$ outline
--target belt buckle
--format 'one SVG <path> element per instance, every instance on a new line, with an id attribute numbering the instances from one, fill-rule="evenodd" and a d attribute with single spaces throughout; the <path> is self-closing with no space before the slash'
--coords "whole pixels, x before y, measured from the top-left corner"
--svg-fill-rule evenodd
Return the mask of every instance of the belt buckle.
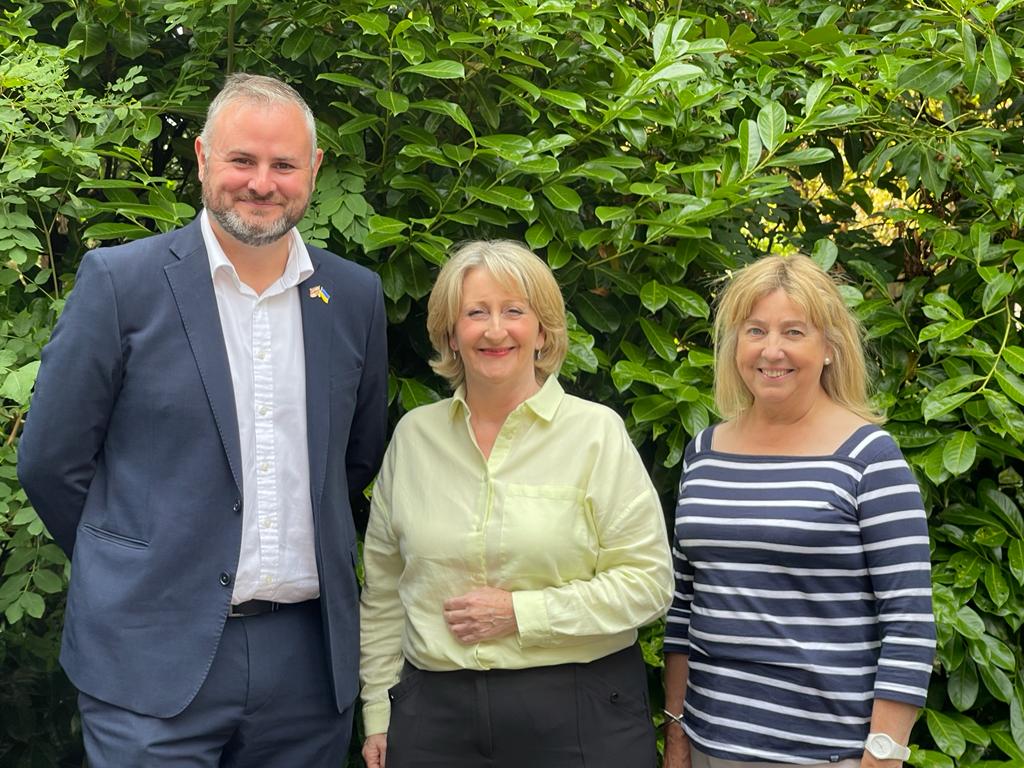
<path id="1" fill-rule="evenodd" d="M 281 604 L 271 601 L 255 599 L 235 605 L 230 605 L 228 618 L 242 618 L 256 616 L 277 611 L 281 608 Z"/>

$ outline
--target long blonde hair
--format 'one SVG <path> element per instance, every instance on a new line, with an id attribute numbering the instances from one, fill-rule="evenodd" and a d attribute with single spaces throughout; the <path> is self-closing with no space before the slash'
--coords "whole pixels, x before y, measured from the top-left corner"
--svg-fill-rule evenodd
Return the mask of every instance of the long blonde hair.
<path id="1" fill-rule="evenodd" d="M 809 321 L 822 332 L 831 351 L 831 363 L 822 370 L 821 385 L 833 401 L 865 419 L 878 424 L 884 419 L 868 404 L 867 371 L 860 324 L 847 308 L 832 278 L 811 259 L 802 255 L 772 256 L 762 258 L 736 272 L 731 278 L 719 297 L 714 326 L 715 362 L 714 391 L 716 405 L 723 418 L 733 418 L 752 406 L 753 398 L 743 381 L 735 361 L 739 328 L 748 317 L 757 301 L 776 290 L 782 290 L 791 301 L 807 313 Z"/>

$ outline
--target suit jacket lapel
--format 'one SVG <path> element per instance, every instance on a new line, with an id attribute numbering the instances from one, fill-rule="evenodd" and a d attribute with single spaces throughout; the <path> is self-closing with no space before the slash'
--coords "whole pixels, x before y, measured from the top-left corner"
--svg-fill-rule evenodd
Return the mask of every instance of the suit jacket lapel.
<path id="1" fill-rule="evenodd" d="M 211 410 L 236 484 L 241 495 L 242 481 L 240 439 L 229 364 L 210 269 L 209 261 L 203 241 L 199 218 L 180 231 L 180 235 L 170 248 L 179 260 L 166 266 L 165 271 L 208 398 Z"/>
<path id="2" fill-rule="evenodd" d="M 311 252 L 310 257 L 315 271 L 311 276 L 299 284 L 305 363 L 307 432 L 311 493 L 314 515 L 318 515 L 326 474 L 326 467 L 330 426 L 330 373 L 331 345 L 334 335 L 332 328 L 332 317 L 338 305 L 330 303 L 330 297 L 334 292 L 332 283 L 324 278 L 320 265 L 321 256 Z M 322 289 L 328 300 L 322 298 L 318 289 Z"/>

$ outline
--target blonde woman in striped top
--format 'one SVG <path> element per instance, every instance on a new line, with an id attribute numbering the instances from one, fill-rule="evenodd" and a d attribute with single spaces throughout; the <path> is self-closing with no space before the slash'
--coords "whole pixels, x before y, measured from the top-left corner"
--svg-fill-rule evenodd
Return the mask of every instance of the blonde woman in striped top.
<path id="1" fill-rule="evenodd" d="M 905 746 L 917 711 L 924 701 L 936 643 L 931 601 L 928 530 L 919 489 L 899 449 L 868 404 L 864 356 L 859 329 L 831 278 L 809 258 L 770 256 L 736 272 L 721 294 L 715 325 L 717 406 L 726 420 L 699 433 L 686 450 L 678 500 L 674 548 L 676 592 L 666 629 L 666 768 L 730 768 L 798 765 L 849 768 L 898 768 L 909 754 Z"/>

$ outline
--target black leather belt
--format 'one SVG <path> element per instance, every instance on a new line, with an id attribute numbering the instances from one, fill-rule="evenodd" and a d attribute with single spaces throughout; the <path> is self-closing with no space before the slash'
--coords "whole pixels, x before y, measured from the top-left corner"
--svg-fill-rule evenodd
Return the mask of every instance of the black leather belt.
<path id="1" fill-rule="evenodd" d="M 228 616 L 229 618 L 248 617 L 279 611 L 285 604 L 270 601 L 254 599 L 235 605 L 231 606 Z"/>

